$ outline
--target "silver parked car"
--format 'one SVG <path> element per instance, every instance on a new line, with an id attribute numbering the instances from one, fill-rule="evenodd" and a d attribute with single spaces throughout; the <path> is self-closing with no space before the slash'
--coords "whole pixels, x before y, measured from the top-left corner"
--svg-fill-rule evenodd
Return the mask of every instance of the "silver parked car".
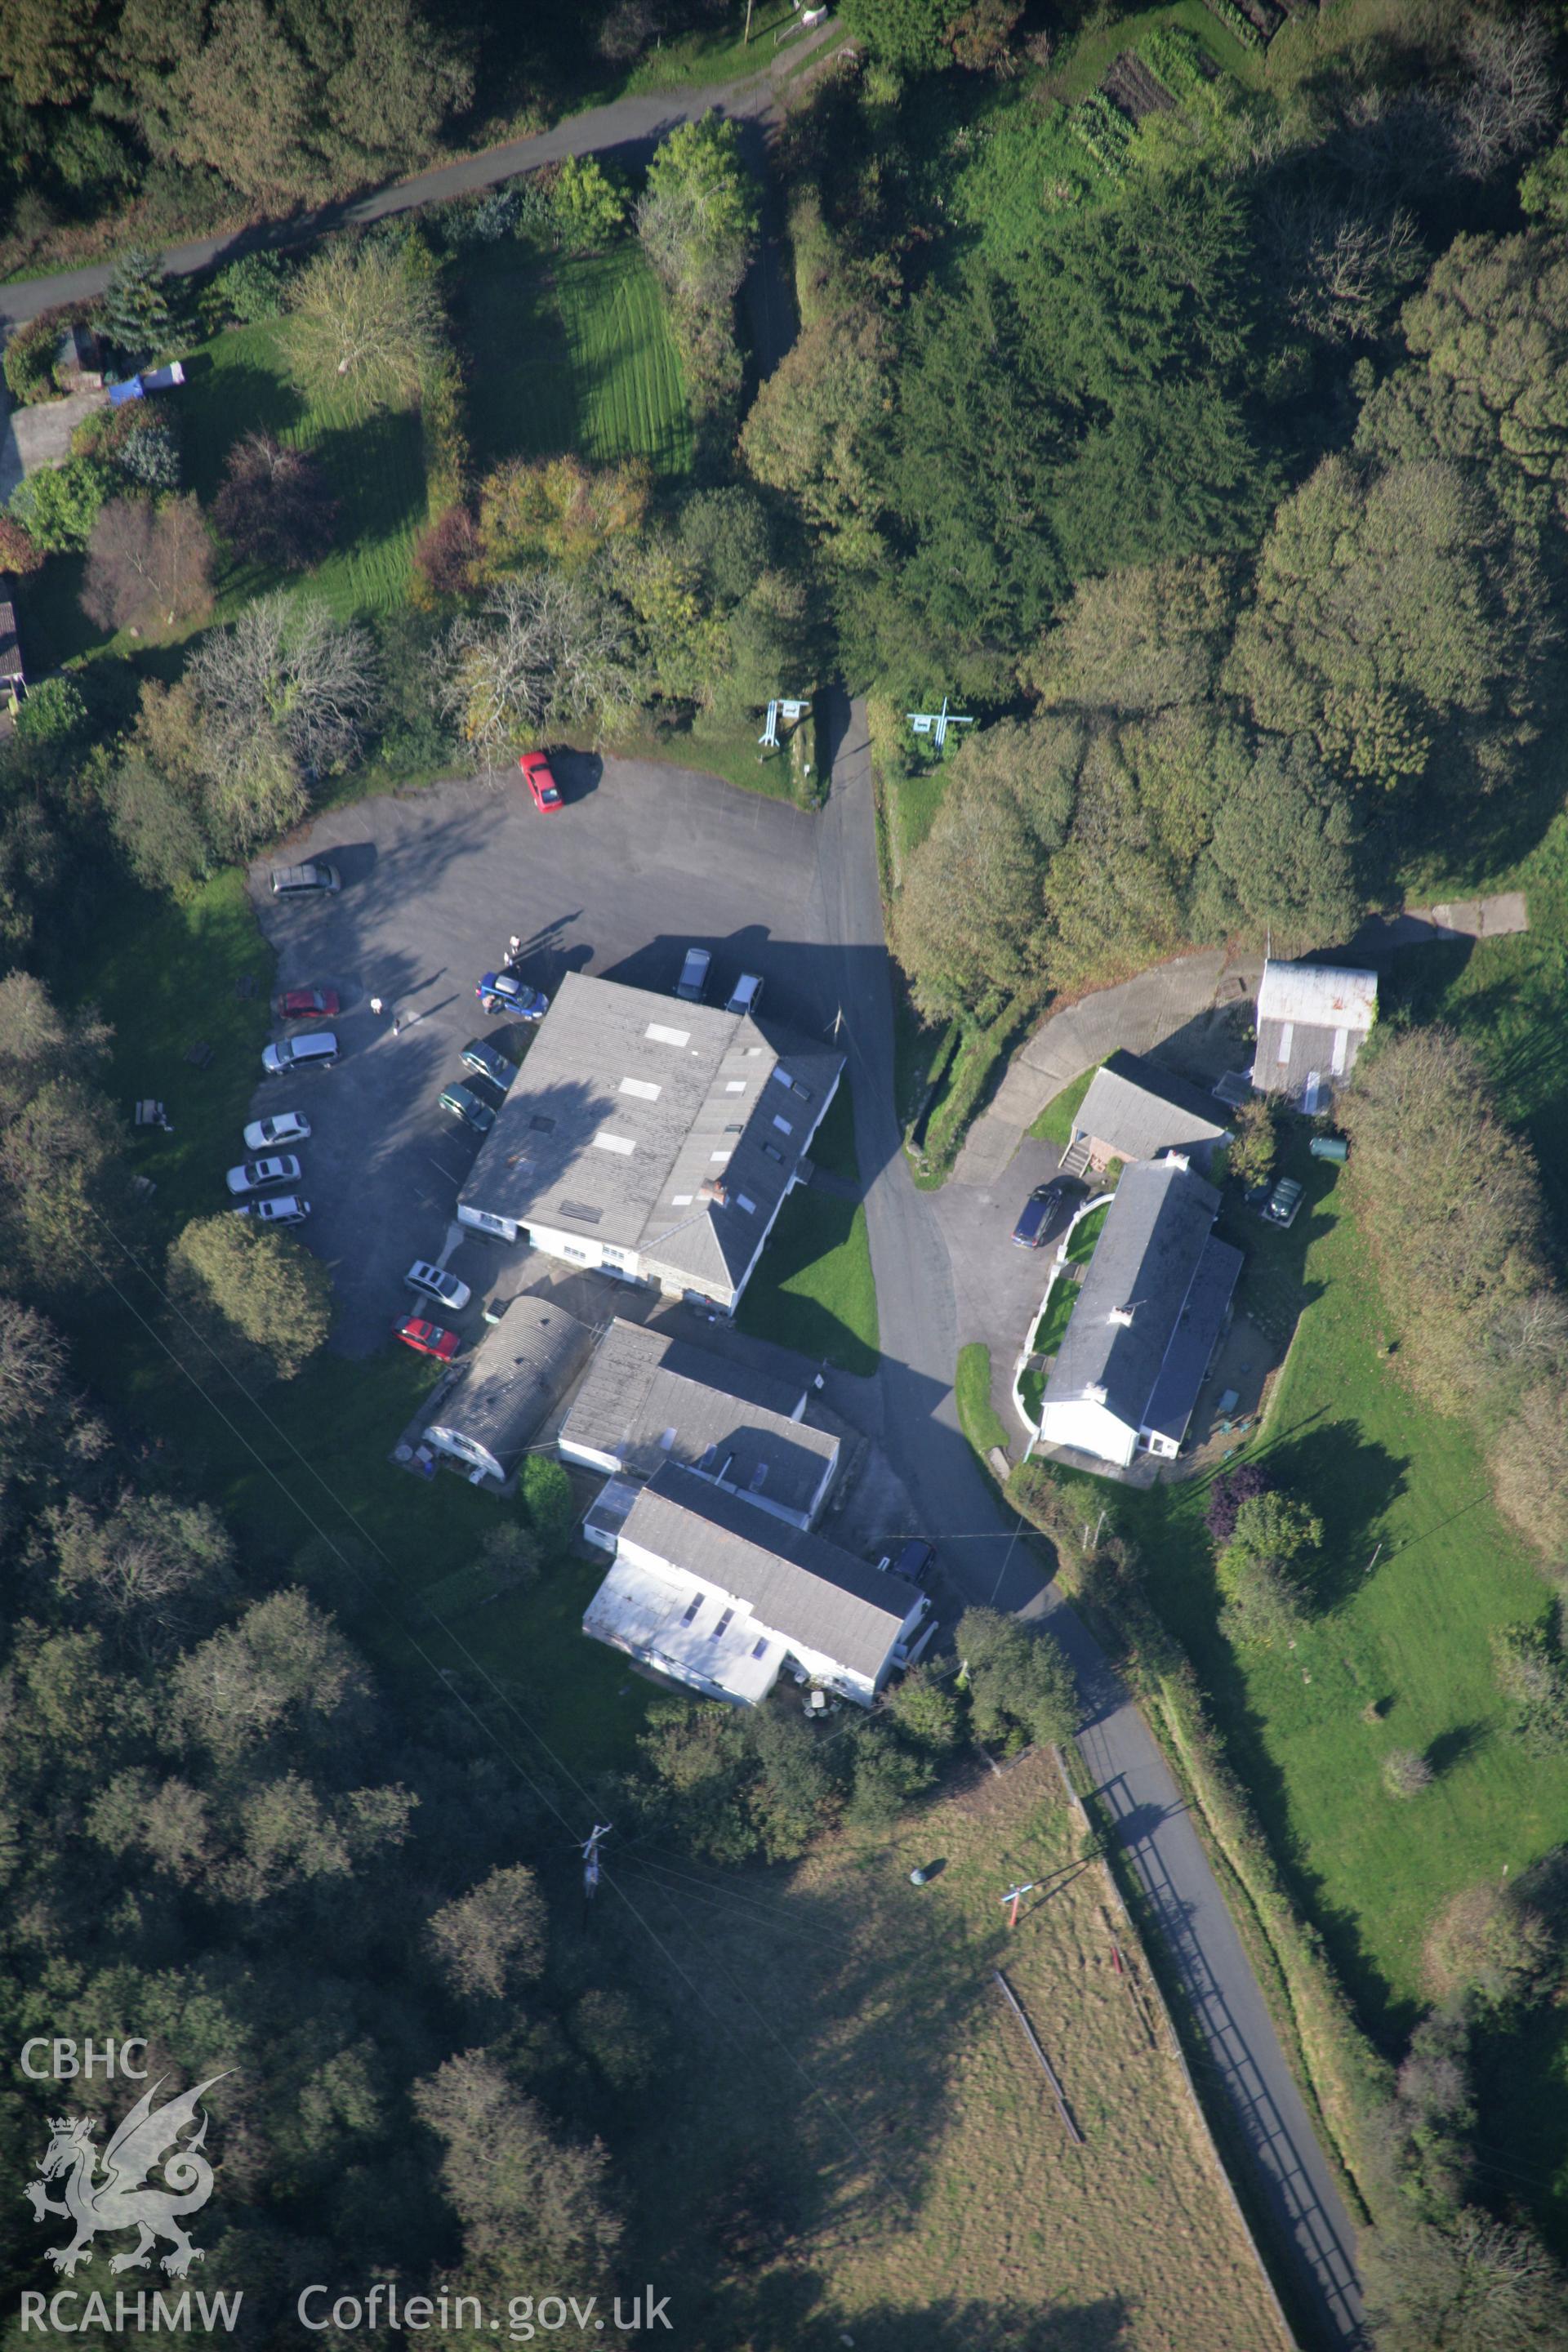
<path id="1" fill-rule="evenodd" d="M 292 1225 L 303 1223 L 311 1214 L 311 1203 L 295 1194 L 284 1194 L 247 1203 L 231 1212 L 237 1215 L 252 1217 L 263 1224 Z"/>
<path id="2" fill-rule="evenodd" d="M 251 1122 L 243 1130 L 243 1140 L 248 1151 L 258 1153 L 272 1150 L 279 1146 L 308 1139 L 311 1132 L 309 1121 L 302 1115 L 289 1111 Z"/>
<path id="3" fill-rule="evenodd" d="M 285 1154 L 258 1159 L 230 1169 L 226 1180 L 229 1193 L 237 1195 L 261 1191 L 275 1184 L 298 1182 L 301 1175 L 301 1167 L 298 1157 Z"/>

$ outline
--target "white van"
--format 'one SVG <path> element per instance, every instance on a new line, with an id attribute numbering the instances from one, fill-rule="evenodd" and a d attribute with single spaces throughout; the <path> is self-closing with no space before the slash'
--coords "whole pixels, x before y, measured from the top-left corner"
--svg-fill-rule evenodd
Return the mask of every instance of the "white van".
<path id="1" fill-rule="evenodd" d="M 306 1070 L 329 1068 L 335 1064 L 340 1050 L 334 1032 L 318 1032 L 282 1040 L 268 1045 L 262 1055 L 264 1071 L 270 1076 L 281 1076 Z"/>

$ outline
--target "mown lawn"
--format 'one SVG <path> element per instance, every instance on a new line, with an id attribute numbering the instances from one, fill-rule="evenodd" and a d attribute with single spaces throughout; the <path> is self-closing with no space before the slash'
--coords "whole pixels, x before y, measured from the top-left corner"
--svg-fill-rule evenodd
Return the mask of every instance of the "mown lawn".
<path id="1" fill-rule="evenodd" d="M 874 1375 L 879 1361 L 879 1327 L 864 1208 L 858 1202 L 814 1186 L 797 1189 L 784 1203 L 766 1248 L 742 1297 L 736 1319 L 742 1329 L 866 1378 Z M 849 1181 L 857 1181 L 849 1085 L 845 1077 L 815 1140 L 812 1156 L 822 1167 Z"/>
<path id="2" fill-rule="evenodd" d="M 1152 1570 L 1147 1590 L 1191 1654 L 1272 1841 L 1365 2019 L 1384 2033 L 1406 2028 L 1423 2002 L 1420 1947 L 1444 1896 L 1473 1882 L 1515 1874 L 1568 1836 L 1568 1761 L 1531 1759 L 1510 1736 L 1490 1666 L 1492 1629 L 1540 1616 L 1549 1594 L 1531 1559 L 1490 1507 L 1483 1465 L 1464 1425 L 1429 1411 L 1403 1386 L 1384 1346 L 1377 1286 L 1353 1223 L 1320 1181 L 1299 1224 L 1307 1297 L 1258 1454 L 1323 1520 L 1324 1540 L 1309 1625 L 1294 1650 L 1231 1652 L 1218 1635 L 1211 1550 L 1203 1527 L 1204 1481 L 1158 1487 L 1126 1501 Z M 1426 1754 L 1438 1771 L 1434 1788 L 1410 1803 L 1385 1795 L 1380 1767 L 1394 1747 Z M 1248 1255 L 1266 1255 L 1271 1237 L 1255 1221 Z"/>
<path id="3" fill-rule="evenodd" d="M 310 588 L 341 615 L 392 610 L 405 600 L 410 581 L 412 543 L 427 513 L 419 416 L 413 408 L 372 411 L 354 399 L 327 404 L 307 404 L 289 377 L 279 322 L 269 321 L 217 335 L 188 357 L 182 420 L 188 484 L 207 506 L 221 485 L 227 451 L 248 431 L 267 430 L 287 444 L 309 449 L 321 465 L 339 502 L 336 546 L 309 578 Z M 230 563 L 217 574 L 221 618 L 283 580 L 256 566 Z"/>
<path id="4" fill-rule="evenodd" d="M 462 1657 L 465 1647 L 573 1769 L 583 1774 L 630 1760 L 647 1691 L 609 1652 L 582 1637 L 579 1619 L 603 1569 L 573 1560 L 552 1565 L 535 1585 L 476 1608 L 442 1610 L 445 1632 L 421 1611 L 420 1597 L 468 1564 L 506 1508 L 448 1475 L 426 1485 L 395 1469 L 385 1457 L 434 1378 L 430 1365 L 394 1343 L 366 1363 L 322 1353 L 299 1378 L 247 1401 L 217 1370 L 196 1359 L 195 1387 L 161 1344 L 166 1329 L 159 1285 L 163 1247 L 186 1218 L 222 1207 L 221 1171 L 237 1158 L 260 1047 L 268 1033 L 273 962 L 237 872 L 226 873 L 184 902 L 132 898 L 100 934 L 90 981 L 116 1031 L 108 1089 L 126 1108 L 142 1094 L 163 1100 L 174 1131 L 136 1141 L 132 1165 L 157 1183 L 142 1230 L 105 1254 L 116 1292 L 71 1333 L 83 1378 L 132 1432 L 168 1444 L 187 1481 L 223 1511 L 252 1563 L 280 1575 L 321 1535 L 362 1560 L 369 1587 L 330 1561 L 321 1590 L 389 1675 L 410 1678 L 430 1703 L 430 1659 L 462 1670 L 465 1689 L 489 1688 Z M 536 1774 L 542 1755 L 492 1690 L 500 1731 Z M 184 1045 L 199 1038 L 215 1047 L 211 1066 L 199 1072 L 182 1061 Z M 256 995 L 241 1000 L 235 983 L 245 973 L 258 982 Z"/>
<path id="5" fill-rule="evenodd" d="M 600 255 L 542 257 L 528 244 L 511 239 L 480 252 L 467 265 L 454 309 L 455 330 L 468 362 L 468 415 L 476 467 L 481 473 L 508 457 L 536 458 L 573 450 L 596 464 L 641 456 L 659 480 L 676 479 L 689 471 L 692 454 L 690 422 L 679 360 L 658 286 L 635 240 L 625 239 Z"/>

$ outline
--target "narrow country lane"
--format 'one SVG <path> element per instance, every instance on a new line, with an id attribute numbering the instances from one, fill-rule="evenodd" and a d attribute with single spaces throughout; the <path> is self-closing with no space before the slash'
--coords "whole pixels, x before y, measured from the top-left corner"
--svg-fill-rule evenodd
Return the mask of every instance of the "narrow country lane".
<path id="1" fill-rule="evenodd" d="M 745 123 L 767 115 L 778 95 L 773 63 L 782 76 L 838 37 L 837 22 L 830 17 L 742 80 L 695 89 L 624 98 L 564 119 L 547 131 L 515 140 L 360 196 L 275 221 L 171 247 L 164 254 L 165 274 L 186 275 L 250 250 L 297 245 L 344 226 L 364 225 L 431 203 L 477 192 L 544 163 L 587 153 L 650 150 L 668 131 L 714 108 Z M 111 264 L 107 260 L 79 269 L 0 285 L 0 341 L 10 328 L 60 302 L 94 298 L 105 291 Z"/>
<path id="2" fill-rule="evenodd" d="M 921 1531 L 938 1542 L 949 1579 L 966 1598 L 1047 1622 L 1072 1658 L 1089 1716 L 1079 1745 L 1102 1800 L 1114 1815 L 1206 2036 L 1210 2058 L 1253 2156 L 1258 2184 L 1294 2249 L 1302 2292 L 1320 2315 L 1321 2341 L 1346 2347 L 1363 2340 L 1352 2223 L 1287 2062 L 1261 1991 L 1174 1779 L 1150 1731 L 1097 1643 L 1040 1570 L 960 1432 L 952 1386 L 957 1348 L 953 1286 L 942 1229 L 930 1201 L 912 1185 L 903 1154 L 893 1092 L 893 1005 L 879 885 L 868 725 L 861 702 L 837 713 L 837 743 L 818 860 L 826 932 L 838 951 L 844 1032 L 854 1090 L 855 1126 L 880 1317 L 883 1444 L 922 1510 Z"/>

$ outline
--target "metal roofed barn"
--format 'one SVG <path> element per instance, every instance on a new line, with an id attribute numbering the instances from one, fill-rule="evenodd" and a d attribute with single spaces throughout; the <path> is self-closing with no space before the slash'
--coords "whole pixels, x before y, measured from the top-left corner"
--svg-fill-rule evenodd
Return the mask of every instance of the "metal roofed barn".
<path id="1" fill-rule="evenodd" d="M 584 1632 L 708 1694 L 741 1704 L 759 1704 L 786 1667 L 868 1706 L 893 1671 L 918 1653 L 930 1605 L 918 1588 L 889 1571 L 879 1571 L 823 1539 L 765 1521 L 745 1502 L 708 1486 L 679 1467 L 667 1465 L 641 1489 L 620 1528 L 616 1560 L 584 1615 Z"/>
<path id="2" fill-rule="evenodd" d="M 474 1165 L 458 1203 L 459 1220 L 510 1241 L 525 1234 L 535 1246 L 567 1262 L 658 1285 L 667 1296 L 692 1295 L 731 1310 L 739 1299 L 783 1200 L 799 1179 L 811 1140 L 836 1091 L 844 1064 L 843 1055 L 748 1015 L 679 1002 L 616 982 L 567 974 Z"/>
<path id="3" fill-rule="evenodd" d="M 490 1328 L 452 1382 L 439 1391 L 423 1434 L 427 1444 L 471 1467 L 474 1485 L 489 1477 L 502 1486 L 516 1472 L 530 1443 L 585 1358 L 594 1339 L 592 1329 L 546 1297 L 523 1293 L 511 1301 L 499 1324 Z"/>
<path id="4" fill-rule="evenodd" d="M 1251 1081 L 1258 1091 L 1279 1095 L 1310 1117 L 1325 1108 L 1334 1087 L 1349 1077 L 1363 1042 L 1376 1020 L 1378 979 L 1373 971 L 1330 965 L 1271 961 L 1266 962 L 1257 1001 L 1257 1042 Z"/>
<path id="5" fill-rule="evenodd" d="M 811 1527 L 830 1486 L 840 1451 L 837 1436 L 805 1424 L 805 1394 L 660 1331 L 616 1318 L 600 1342 L 560 1431 L 558 1444 L 563 1458 L 627 1480 L 647 1480 L 670 1461 L 768 1515 L 802 1529 Z M 592 1512 L 584 1528 L 592 1540 L 604 1541 Z"/>
<path id="6" fill-rule="evenodd" d="M 1126 1467 L 1140 1450 L 1172 1458 L 1180 1451 L 1201 1385 L 1226 1322 L 1243 1256 L 1211 1233 L 1221 1195 L 1177 1157 L 1130 1166 L 1121 1176 L 1044 1392 L 1040 1437 Z"/>

